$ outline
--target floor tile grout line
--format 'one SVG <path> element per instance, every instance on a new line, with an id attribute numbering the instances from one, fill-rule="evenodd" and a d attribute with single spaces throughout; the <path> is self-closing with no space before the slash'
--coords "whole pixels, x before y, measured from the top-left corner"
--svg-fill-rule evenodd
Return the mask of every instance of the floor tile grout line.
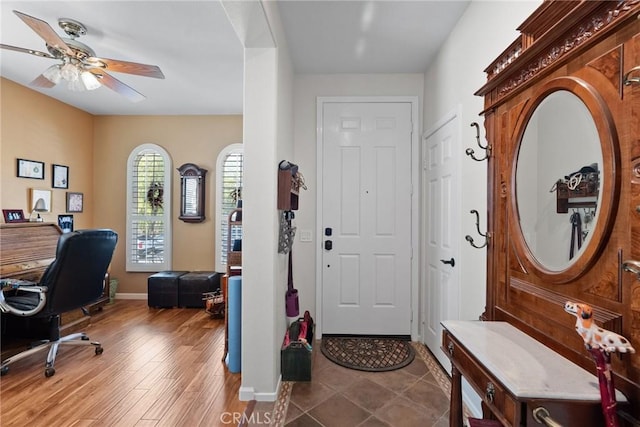
<path id="1" fill-rule="evenodd" d="M 426 366 L 438 385 L 449 399 L 450 395 L 451 385 L 450 379 L 442 367 L 429 352 L 424 344 L 412 340 L 411 344 Z M 283 427 L 285 423 L 293 387 L 296 382 L 282 382 L 282 386 L 274 409 L 274 414 L 271 427 Z M 323 383 L 323 385 L 333 391 L 333 394 L 307 410 L 302 410 L 302 408 L 298 408 L 302 413 L 294 419 L 306 414 L 321 425 L 323 424 L 314 418 L 309 412 L 316 407 L 334 395 L 340 394 L 352 403 L 370 414 L 367 418 L 375 417 L 374 413 L 352 401 L 340 391 L 328 385 Z M 427 374 L 420 376 L 414 375 L 416 382 L 421 380 Z M 388 389 L 398 396 L 403 397 L 401 393 Z M 465 406 L 465 417 L 470 415 L 467 408 Z"/>
<path id="2" fill-rule="evenodd" d="M 412 343 L 421 356 L 436 379 L 438 383 L 449 399 L 451 395 L 451 379 L 444 369 L 430 352 L 424 344 L 416 342 L 412 342 Z M 472 416 L 472 414 L 466 405 L 463 402 L 463 414 L 464 418 L 468 418 Z"/>

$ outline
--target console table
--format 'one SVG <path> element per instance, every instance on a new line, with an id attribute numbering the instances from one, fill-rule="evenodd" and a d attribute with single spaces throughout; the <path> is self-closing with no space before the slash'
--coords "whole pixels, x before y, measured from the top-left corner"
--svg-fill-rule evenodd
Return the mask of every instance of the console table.
<path id="1" fill-rule="evenodd" d="M 461 381 L 462 375 L 482 398 L 483 417 L 496 420 L 506 426 L 539 426 L 531 414 L 537 407 L 544 407 L 553 419 L 565 427 L 576 426 L 604 426 L 597 377 L 568 360 L 508 323 L 495 321 L 443 321 L 443 350 L 452 362 L 452 378 L 450 412 L 450 426 L 463 427 Z M 620 405 L 627 401 L 624 395 L 618 391 L 617 400 Z"/>

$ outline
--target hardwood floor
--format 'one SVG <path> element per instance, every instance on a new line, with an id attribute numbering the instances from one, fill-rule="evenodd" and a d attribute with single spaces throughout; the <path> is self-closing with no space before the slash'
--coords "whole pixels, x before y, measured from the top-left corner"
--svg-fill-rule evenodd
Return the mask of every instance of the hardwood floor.
<path id="1" fill-rule="evenodd" d="M 229 373 L 222 361 L 224 325 L 222 320 L 213 319 L 201 309 L 148 309 L 146 301 L 118 300 L 114 304 L 105 306 L 103 311 L 93 315 L 91 325 L 85 330 L 91 339 L 101 342 L 104 348 L 104 354 L 96 355 L 90 347 L 61 347 L 55 363 L 56 374 L 50 378 L 44 377 L 44 352 L 10 365 L 9 372 L 0 378 L 0 423 L 3 427 L 21 426 L 228 426 L 243 413 L 247 404 L 238 400 L 241 375 Z"/>

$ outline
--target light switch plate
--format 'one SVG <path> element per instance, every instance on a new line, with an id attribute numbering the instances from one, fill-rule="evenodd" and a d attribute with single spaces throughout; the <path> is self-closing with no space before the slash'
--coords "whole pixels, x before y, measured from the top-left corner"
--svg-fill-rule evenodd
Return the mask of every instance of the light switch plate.
<path id="1" fill-rule="evenodd" d="M 310 230 L 301 230 L 300 233 L 300 242 L 312 242 L 313 238 L 312 237 L 312 231 Z"/>

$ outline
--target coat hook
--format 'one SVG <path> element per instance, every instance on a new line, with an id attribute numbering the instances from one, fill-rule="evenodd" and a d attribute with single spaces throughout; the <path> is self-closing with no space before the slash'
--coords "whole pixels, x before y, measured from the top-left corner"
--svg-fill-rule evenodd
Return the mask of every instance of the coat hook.
<path id="1" fill-rule="evenodd" d="M 476 228 L 479 235 L 485 238 L 485 243 L 480 246 L 479 246 L 474 243 L 474 239 L 469 235 L 466 235 L 465 238 L 471 245 L 473 247 L 479 249 L 484 248 L 488 244 L 490 237 L 490 232 L 484 233 L 481 232 L 479 226 L 479 215 L 478 211 L 474 209 L 470 211 L 470 213 L 475 215 L 476 217 Z"/>
<path id="2" fill-rule="evenodd" d="M 623 83 L 626 87 L 635 83 L 636 84 L 640 83 L 640 77 L 630 77 L 631 74 L 635 71 L 640 71 L 640 66 L 638 66 L 631 69 L 624 75 L 623 79 Z"/>
<path id="3" fill-rule="evenodd" d="M 491 145 L 487 144 L 486 146 L 482 145 L 480 141 L 480 131 L 479 126 L 477 122 L 473 122 L 469 125 L 476 128 L 476 136 L 477 144 L 481 149 L 485 150 L 485 155 L 483 158 L 479 158 L 475 157 L 473 148 L 467 148 L 465 152 L 466 154 L 476 161 L 481 161 L 485 160 L 489 158 L 491 154 Z"/>

